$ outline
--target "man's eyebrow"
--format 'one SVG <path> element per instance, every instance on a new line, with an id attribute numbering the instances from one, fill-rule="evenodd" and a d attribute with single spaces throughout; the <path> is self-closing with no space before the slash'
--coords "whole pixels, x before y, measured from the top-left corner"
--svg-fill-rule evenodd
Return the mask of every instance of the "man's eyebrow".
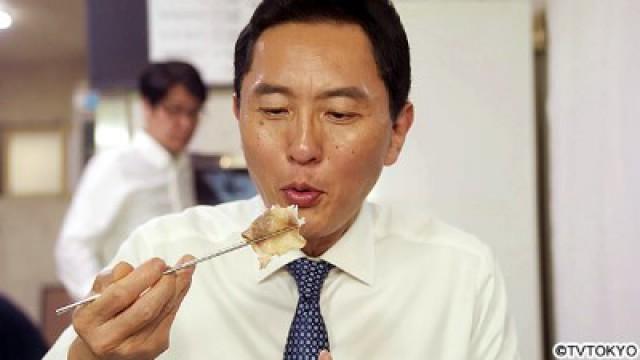
<path id="1" fill-rule="evenodd" d="M 365 91 L 358 87 L 342 87 L 328 90 L 321 93 L 318 98 L 322 99 L 326 99 L 334 97 L 345 97 L 350 98 L 356 100 L 364 100 L 369 98 L 368 94 Z"/>
<path id="2" fill-rule="evenodd" d="M 349 87 L 343 87 L 330 89 L 322 92 L 315 98 L 322 99 L 327 99 L 335 97 L 345 97 L 357 100 L 364 100 L 369 98 L 369 95 L 359 87 L 351 86 Z M 259 96 L 273 94 L 281 94 L 287 96 L 293 96 L 293 93 L 291 89 L 285 86 L 277 85 L 263 82 L 256 85 L 253 89 L 253 93 Z"/>
<path id="3" fill-rule="evenodd" d="M 285 95 L 290 96 L 292 95 L 292 91 L 288 88 L 284 86 L 277 85 L 266 83 L 259 83 L 254 87 L 253 92 L 257 95 L 281 94 Z"/>

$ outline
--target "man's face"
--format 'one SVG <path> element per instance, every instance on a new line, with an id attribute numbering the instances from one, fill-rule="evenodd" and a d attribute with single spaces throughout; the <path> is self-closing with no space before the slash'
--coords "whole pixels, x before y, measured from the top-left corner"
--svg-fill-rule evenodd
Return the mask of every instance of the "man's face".
<path id="1" fill-rule="evenodd" d="M 390 120 L 388 94 L 378 71 L 367 36 L 358 25 L 325 23 L 286 23 L 266 30 L 255 44 L 252 64 L 241 85 L 241 99 L 236 99 L 235 109 L 240 128 L 244 152 L 251 175 L 266 206 L 277 204 L 284 206 L 294 204 L 299 206 L 301 214 L 307 220 L 301 231 L 310 243 L 332 243 L 338 240 L 355 219 L 363 201 L 379 177 L 382 167 L 395 162 L 413 117 L 412 107 L 408 103 L 399 116 L 395 127 Z"/>
<path id="2" fill-rule="evenodd" d="M 166 97 L 159 103 L 153 107 L 145 101 L 146 122 L 147 132 L 166 149 L 174 155 L 183 151 L 189 142 L 193 134 L 198 123 L 199 113 L 202 105 L 197 98 L 190 94 L 188 90 L 182 85 L 177 85 L 169 89 Z"/>

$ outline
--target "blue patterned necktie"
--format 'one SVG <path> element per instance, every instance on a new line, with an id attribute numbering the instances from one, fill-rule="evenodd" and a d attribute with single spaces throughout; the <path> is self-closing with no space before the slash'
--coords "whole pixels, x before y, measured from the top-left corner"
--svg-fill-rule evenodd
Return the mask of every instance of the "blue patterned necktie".
<path id="1" fill-rule="evenodd" d="M 295 280 L 298 288 L 299 298 L 295 314 L 290 328 L 284 353 L 284 360 L 317 360 L 320 351 L 324 349 L 329 350 L 328 334 L 320 310 L 319 299 L 322 286 L 326 277 L 334 266 L 324 261 L 313 261 L 305 258 L 301 258 L 288 264 L 288 270 Z"/>

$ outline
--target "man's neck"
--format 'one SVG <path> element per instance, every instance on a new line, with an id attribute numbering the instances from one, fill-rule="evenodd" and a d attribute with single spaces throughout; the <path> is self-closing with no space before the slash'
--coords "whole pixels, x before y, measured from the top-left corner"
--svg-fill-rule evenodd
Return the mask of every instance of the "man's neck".
<path id="1" fill-rule="evenodd" d="M 347 223 L 347 224 L 337 231 L 325 237 L 319 238 L 314 239 L 310 241 L 307 241 L 306 245 L 302 248 L 302 252 L 311 257 L 318 257 L 322 255 L 340 240 L 347 231 L 352 225 L 357 217 L 359 212 Z"/>

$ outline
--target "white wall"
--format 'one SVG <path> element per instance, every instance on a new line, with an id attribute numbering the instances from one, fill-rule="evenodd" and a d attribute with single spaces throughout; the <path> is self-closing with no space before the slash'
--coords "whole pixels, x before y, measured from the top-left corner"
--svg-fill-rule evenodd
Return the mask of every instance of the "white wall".
<path id="1" fill-rule="evenodd" d="M 640 291 L 638 255 L 640 251 L 640 146 L 638 140 L 640 132 L 640 2 L 633 0 L 608 1 L 590 0 L 579 1 L 555 0 L 549 2 L 549 68 L 550 74 L 548 111 L 550 135 L 552 239 L 554 315 L 557 341 L 608 341 L 623 342 L 640 340 Z"/>
<path id="2" fill-rule="evenodd" d="M 421 204 L 446 221 L 477 235 L 494 249 L 505 274 L 512 313 L 516 321 L 522 359 L 542 359 L 542 327 L 536 199 L 535 149 L 533 75 L 533 46 L 531 42 L 531 9 L 525 1 L 457 1 L 437 2 L 395 1 L 411 41 L 414 80 L 411 98 L 415 105 L 416 119 L 399 163 L 385 170 L 371 197 L 386 202 L 408 204 Z"/>
<path id="3" fill-rule="evenodd" d="M 209 95 L 199 127 L 190 145 L 190 150 L 195 152 L 204 153 L 213 153 L 242 154 L 240 136 L 232 109 L 233 104 L 232 99 L 233 91 L 231 88 L 227 89 L 218 89 L 211 90 Z"/>
<path id="4" fill-rule="evenodd" d="M 3 63 L 0 54 L 0 122 L 10 122 L 14 124 L 26 123 L 31 124 L 48 124 L 53 120 L 66 121 L 70 118 L 72 109 L 71 98 L 74 87 L 86 77 L 86 64 L 82 59 L 76 60 L 63 60 L 47 62 L 43 62 Z"/>

